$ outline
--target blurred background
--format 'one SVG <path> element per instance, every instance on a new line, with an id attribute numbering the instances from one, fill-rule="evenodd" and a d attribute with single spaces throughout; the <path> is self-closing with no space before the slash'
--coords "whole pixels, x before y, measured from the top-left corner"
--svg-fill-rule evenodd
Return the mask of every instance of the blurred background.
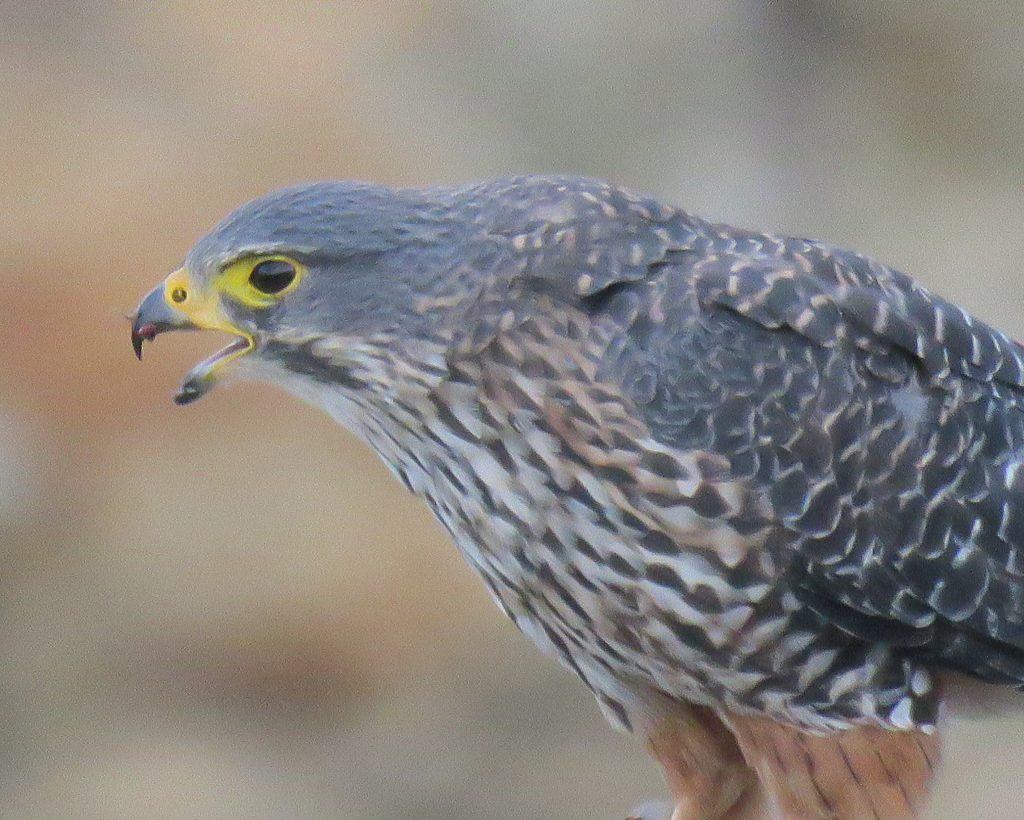
<path id="1" fill-rule="evenodd" d="M 362 446 L 318 413 L 261 385 L 237 385 L 184 409 L 169 400 L 183 373 L 218 342 L 202 336 L 160 339 L 140 367 L 130 354 L 126 314 L 226 210 L 270 188 L 313 178 L 359 177 L 404 186 L 527 171 L 569 171 L 610 178 L 718 220 L 845 243 L 892 263 L 1018 337 L 1024 335 L 1020 264 L 1024 218 L 1024 39 L 1017 2 L 559 0 L 352 3 L 0 2 L 0 305 L 0 815 L 14 817 L 622 818 L 631 805 L 664 792 L 659 772 L 635 743 L 608 730 L 586 691 L 513 631 L 428 515 Z M 973 725 L 954 738 L 934 817 L 1018 817 L 1024 721 L 1003 717 Z"/>

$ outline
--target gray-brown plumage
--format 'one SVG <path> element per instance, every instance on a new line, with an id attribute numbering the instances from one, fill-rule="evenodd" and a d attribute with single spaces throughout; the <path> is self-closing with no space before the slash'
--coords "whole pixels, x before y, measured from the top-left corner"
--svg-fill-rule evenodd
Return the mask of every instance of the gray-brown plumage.
<path id="1" fill-rule="evenodd" d="M 897 816 L 914 812 L 939 754 L 935 730 L 944 672 L 1020 688 L 1024 679 L 1024 349 L 901 274 L 859 255 L 808 240 L 776 237 L 713 224 L 601 182 L 566 177 L 525 177 L 456 188 L 393 190 L 350 183 L 325 183 L 288 189 L 241 207 L 198 244 L 179 271 L 142 303 L 133 329 L 136 345 L 167 328 L 189 325 L 230 329 L 246 341 L 194 370 L 180 397 L 188 401 L 206 391 L 221 363 L 276 382 L 323 407 L 370 443 L 411 490 L 424 498 L 518 628 L 580 676 L 614 722 L 643 736 L 669 773 L 681 816 L 721 816 L 748 801 L 754 770 L 779 808 L 801 816 Z"/>

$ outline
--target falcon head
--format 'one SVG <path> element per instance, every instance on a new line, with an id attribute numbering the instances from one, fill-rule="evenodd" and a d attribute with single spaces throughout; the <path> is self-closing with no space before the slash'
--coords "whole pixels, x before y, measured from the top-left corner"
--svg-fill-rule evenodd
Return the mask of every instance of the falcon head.
<path id="1" fill-rule="evenodd" d="M 203 396 L 226 373 L 236 371 L 273 380 L 280 375 L 336 382 L 345 378 L 345 357 L 427 337 L 444 322 L 431 307 L 456 305 L 467 289 L 447 273 L 465 253 L 458 207 L 443 191 L 392 190 L 363 183 L 336 182 L 305 185 L 282 190 L 245 204 L 222 221 L 189 252 L 183 265 L 145 296 L 133 317 L 132 344 L 140 359 L 143 343 L 164 332 L 179 329 L 217 330 L 233 337 L 229 344 L 191 369 L 174 399 L 182 405 Z M 327 379 L 325 357 L 336 366 Z M 331 348 L 331 357 L 322 355 L 325 344 Z"/>

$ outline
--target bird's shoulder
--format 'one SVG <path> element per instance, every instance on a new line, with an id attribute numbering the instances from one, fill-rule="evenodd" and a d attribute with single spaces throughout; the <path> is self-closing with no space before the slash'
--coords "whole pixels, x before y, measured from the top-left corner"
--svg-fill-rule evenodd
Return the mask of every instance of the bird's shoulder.
<path id="1" fill-rule="evenodd" d="M 1017 389 L 1024 388 L 1024 347 L 961 308 L 933 294 L 909 276 L 864 255 L 810 239 L 781 236 L 711 223 L 689 212 L 605 182 L 577 177 L 530 176 L 493 181 L 470 197 L 476 204 L 476 217 L 486 228 L 486 235 L 500 244 L 493 280 L 503 290 L 525 298 L 524 311 L 538 291 L 554 297 L 565 306 L 618 321 L 621 334 L 647 333 L 654 342 L 669 340 L 702 314 L 724 309 L 759 328 L 784 331 L 821 346 L 865 351 L 870 368 L 884 379 L 888 369 L 909 357 L 940 383 L 951 377 Z"/>
<path id="2" fill-rule="evenodd" d="M 910 276 L 862 254 L 807 239 L 758 234 L 719 227 L 716 241 L 702 258 L 689 264 L 693 285 L 703 305 L 725 308 L 763 327 L 792 332 L 819 345 L 861 351 L 867 354 L 867 367 L 875 376 L 886 379 L 892 366 L 909 359 L 937 383 L 960 378 L 1004 388 L 1024 388 L 1024 349 L 1020 344 L 958 306 L 934 294 Z"/>

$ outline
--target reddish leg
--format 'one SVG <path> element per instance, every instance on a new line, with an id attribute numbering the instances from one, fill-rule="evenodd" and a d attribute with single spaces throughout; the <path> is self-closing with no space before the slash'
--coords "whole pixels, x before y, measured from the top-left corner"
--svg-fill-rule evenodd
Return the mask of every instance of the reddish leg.
<path id="1" fill-rule="evenodd" d="M 865 726 L 821 735 L 813 734 L 765 719 L 729 716 L 729 724 L 747 761 L 755 769 L 772 803 L 788 818 L 816 818 L 897 820 L 917 817 L 925 800 L 940 753 L 939 736 L 912 731 L 893 731 L 877 726 Z"/>
<path id="2" fill-rule="evenodd" d="M 672 820 L 716 820 L 720 818 L 740 818 L 747 810 L 747 805 L 755 796 L 756 777 L 745 761 L 736 741 L 726 726 L 709 709 L 681 705 L 662 720 L 648 736 L 647 747 L 663 767 L 675 804 Z"/>

